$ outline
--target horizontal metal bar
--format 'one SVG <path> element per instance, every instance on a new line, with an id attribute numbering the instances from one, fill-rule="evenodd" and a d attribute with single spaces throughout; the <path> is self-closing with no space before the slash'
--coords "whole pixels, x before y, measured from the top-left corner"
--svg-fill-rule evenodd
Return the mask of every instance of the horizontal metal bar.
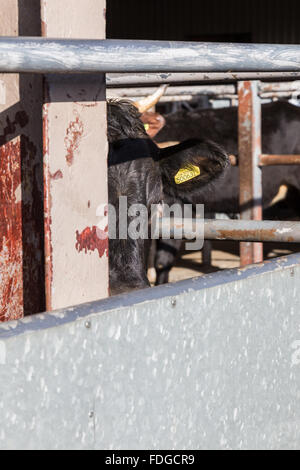
<path id="1" fill-rule="evenodd" d="M 157 85 L 165 83 L 170 83 L 174 84 L 187 83 L 216 82 L 235 82 L 241 80 L 292 80 L 293 78 L 296 80 L 300 79 L 300 72 L 228 72 L 223 73 L 217 72 L 209 72 L 203 73 L 188 72 L 184 73 L 145 73 L 141 74 L 137 73 L 114 73 L 106 75 L 106 82 L 108 87 L 118 87 L 152 85 Z"/>
<path id="2" fill-rule="evenodd" d="M 296 91 L 294 90 L 290 90 L 292 91 L 277 91 L 265 93 L 262 93 L 259 95 L 261 99 L 284 98 L 290 98 L 294 96 L 296 97 L 300 95 L 300 90 Z"/>
<path id="3" fill-rule="evenodd" d="M 267 83 L 260 83 L 259 89 L 260 88 L 260 93 L 281 92 L 285 92 L 296 91 L 300 90 L 300 83 L 299 79 L 294 81 L 288 81 L 277 83 L 279 82 L 273 83 L 275 82 Z"/>
<path id="4" fill-rule="evenodd" d="M 260 157 L 259 165 L 260 167 L 271 166 L 282 166 L 299 165 L 300 163 L 300 155 L 276 155 L 262 154 Z M 238 157 L 234 155 L 230 155 L 229 158 L 232 166 L 238 166 Z"/>
<path id="5" fill-rule="evenodd" d="M 226 94 L 228 95 L 232 95 L 236 94 L 236 89 L 235 85 L 204 85 L 194 86 L 171 86 L 165 91 L 164 96 L 168 96 L 189 95 L 212 95 L 210 96 L 218 95 L 222 95 Z M 135 87 L 133 88 L 121 88 L 109 89 L 107 92 L 107 96 L 117 98 L 144 97 L 144 96 L 153 94 L 157 89 L 157 87 L 141 87 L 137 88 Z"/>
<path id="6" fill-rule="evenodd" d="M 197 95 L 190 95 L 186 94 L 188 95 L 180 95 L 162 96 L 159 101 L 159 103 L 165 103 L 182 102 L 186 102 L 194 100 Z M 229 100 L 238 99 L 237 95 L 225 95 L 221 94 L 223 95 L 218 95 L 213 97 L 214 100 Z M 141 98 L 141 96 L 133 96 L 127 99 L 134 101 L 139 101 Z M 117 98 L 114 96 L 109 94 L 107 98 Z"/>
<path id="7" fill-rule="evenodd" d="M 260 156 L 260 166 L 268 166 L 287 165 L 299 165 L 300 163 L 300 155 L 269 155 L 265 154 Z"/>
<path id="8" fill-rule="evenodd" d="M 208 84 L 196 85 L 192 84 L 172 85 L 164 92 L 164 101 L 185 100 L 190 100 L 193 96 L 204 95 L 212 96 L 220 98 L 225 97 L 231 99 L 237 98 L 236 84 L 224 84 L 220 85 L 206 83 Z M 260 82 L 259 87 L 259 94 L 262 99 L 266 98 L 281 97 L 289 97 L 300 92 L 300 84 L 298 80 L 293 82 L 290 81 L 281 83 L 264 83 Z M 155 93 L 157 86 L 150 87 L 148 86 L 138 86 L 140 87 L 114 88 L 109 88 L 107 92 L 108 98 L 132 98 L 137 99 Z"/>
<path id="9" fill-rule="evenodd" d="M 16 37 L 1 37 L 0 42 L 0 72 L 34 72 L 38 73 L 81 72 L 225 72 L 288 72 L 300 72 L 300 46 L 294 45 L 248 44 L 214 43 L 195 43 L 160 41 L 106 40 L 83 40 Z"/>
<path id="10" fill-rule="evenodd" d="M 258 242 L 300 243 L 300 222 L 272 221 L 234 220 L 210 220 L 208 219 L 204 221 L 204 238 L 207 240 L 222 240 L 235 241 Z M 170 238 L 174 238 L 175 234 L 184 227 L 184 236 L 189 239 L 196 238 L 194 234 L 196 233 L 197 223 L 196 219 L 185 220 L 184 225 L 181 219 L 176 219 L 171 223 L 167 220 L 162 219 L 161 224 L 161 237 L 167 230 L 171 224 Z"/>
<path id="11" fill-rule="evenodd" d="M 215 84 L 195 85 L 192 84 L 188 85 L 180 85 L 176 86 L 172 85 L 165 91 L 164 96 L 193 95 L 197 95 L 201 94 L 208 95 L 237 95 L 236 85 L 232 84 L 219 85 Z M 260 83 L 259 88 L 260 94 L 265 95 L 270 95 L 274 96 L 282 94 L 286 94 L 290 95 L 298 91 L 300 92 L 300 83 L 298 80 L 293 82 L 273 83 Z M 108 90 L 108 97 L 124 98 L 129 97 L 142 97 L 153 94 L 157 89 L 157 87 L 142 87 L 118 88 L 112 88 Z"/>

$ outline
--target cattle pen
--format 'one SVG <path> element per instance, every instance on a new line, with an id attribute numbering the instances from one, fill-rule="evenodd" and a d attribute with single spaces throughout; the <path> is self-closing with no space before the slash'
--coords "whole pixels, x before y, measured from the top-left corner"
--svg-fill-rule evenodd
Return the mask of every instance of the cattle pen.
<path id="1" fill-rule="evenodd" d="M 92 6 L 106 5 L 103 0 L 85 0 L 80 8 L 88 26 L 80 28 L 75 17 L 67 28 L 56 21 L 52 4 L 60 9 L 58 0 L 42 2 L 43 37 L 12 37 L 15 25 L 0 40 L 0 100 L 2 118 L 7 107 L 13 114 L 6 123 L 6 138 L 1 143 L 0 267 L 2 320 L 7 321 L 0 325 L 0 449 L 21 449 L 299 449 L 300 443 L 300 296 L 298 292 L 300 277 L 300 254 L 263 262 L 261 242 L 275 241 L 294 242 L 300 240 L 300 222 L 267 222 L 261 220 L 261 161 L 274 163 L 274 157 L 261 155 L 259 84 L 260 77 L 292 80 L 300 77 L 300 46 L 252 44 L 224 44 L 107 40 L 99 38 L 99 25 Z M 240 202 L 245 209 L 241 221 L 206 221 L 206 238 L 236 239 L 243 242 L 243 267 L 177 283 L 108 298 L 108 259 L 105 245 L 89 244 L 97 221 L 96 209 L 99 203 L 108 204 L 106 150 L 105 73 L 126 74 L 127 84 L 131 76 L 139 84 L 148 77 L 148 83 L 173 80 L 190 81 L 191 74 L 198 74 L 196 82 L 208 80 L 238 81 L 240 108 L 240 146 L 238 160 L 243 183 Z M 10 95 L 20 86 L 22 91 L 17 99 L 33 111 L 25 114 Z M 43 123 L 42 135 L 36 136 L 36 118 Z M 75 39 L 62 37 L 67 29 Z M 44 301 L 48 313 L 39 313 Z M 294 155 L 288 163 L 300 163 Z"/>

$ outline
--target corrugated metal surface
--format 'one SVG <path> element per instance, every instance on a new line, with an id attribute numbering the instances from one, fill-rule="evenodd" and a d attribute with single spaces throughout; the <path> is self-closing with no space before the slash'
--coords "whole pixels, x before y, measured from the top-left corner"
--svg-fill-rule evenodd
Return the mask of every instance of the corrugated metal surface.
<path id="1" fill-rule="evenodd" d="M 299 24 L 300 2 L 296 0 L 247 0 L 242 1 L 238 0 L 150 0 L 109 0 L 107 8 L 107 38 L 179 40 L 198 39 L 208 40 L 213 39 L 227 40 L 279 43 L 300 43 L 300 31 Z"/>

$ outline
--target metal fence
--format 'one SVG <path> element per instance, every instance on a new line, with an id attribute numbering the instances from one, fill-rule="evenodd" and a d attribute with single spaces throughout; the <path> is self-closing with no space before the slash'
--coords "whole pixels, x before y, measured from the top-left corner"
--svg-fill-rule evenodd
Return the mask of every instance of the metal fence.
<path id="1" fill-rule="evenodd" d="M 300 441 L 299 388 L 299 303 L 300 255 L 295 255 L 244 269 L 222 272 L 196 279 L 34 317 L 0 326 L 0 415 L 1 421 L 0 448 L 49 449 L 71 448 L 96 449 L 192 449 L 196 448 L 217 449 L 297 449 Z M 46 40 L 27 38 L 1 38 L 0 43 L 0 72 L 68 73 L 73 72 L 218 72 L 254 72 L 253 78 L 259 78 L 259 72 L 290 74 L 300 71 L 300 46 L 159 43 L 124 41 L 100 41 Z M 246 133 L 251 142 L 239 162 L 253 154 L 252 167 L 256 166 L 261 152 L 253 143 L 253 127 L 250 120 Z M 245 90 L 250 90 L 251 99 L 246 111 L 252 110 L 256 99 L 252 86 L 245 82 L 240 87 L 241 99 L 245 99 Z M 294 224 L 294 236 L 299 237 L 299 225 Z M 260 230 L 268 229 L 267 223 L 261 222 Z M 233 222 L 226 222 L 229 229 L 233 227 Z M 251 240 L 263 239 L 252 235 Z M 247 120 L 247 112 L 240 117 Z"/>
<path id="2" fill-rule="evenodd" d="M 103 72 L 160 72 L 162 79 L 165 72 L 192 72 L 197 73 L 210 72 L 226 73 L 233 77 L 235 72 L 242 73 L 252 73 L 251 78 L 258 78 L 260 73 L 294 74 L 300 72 L 300 46 L 236 44 L 185 43 L 154 41 L 98 40 L 99 41 L 20 38 L 0 38 L 0 72 L 72 73 Z M 246 219 L 262 220 L 262 201 L 261 160 L 266 165 L 275 164 L 298 164 L 299 156 L 287 158 L 276 156 L 277 160 L 265 154 L 261 159 L 261 110 L 258 93 L 275 90 L 270 84 L 261 85 L 260 90 L 257 81 L 241 81 L 238 86 L 239 106 L 239 153 L 240 179 L 240 206 L 248 206 L 247 211 L 242 211 L 241 216 Z M 245 244 L 241 248 L 241 260 L 243 265 L 262 261 L 263 257 L 262 246 Z M 276 91 L 282 91 L 287 85 L 275 85 Z M 188 76 L 180 77 L 186 80 Z M 168 81 L 166 76 L 163 81 Z"/>
<path id="3" fill-rule="evenodd" d="M 237 81 L 247 77 L 253 81 L 238 81 L 239 117 L 239 159 L 234 159 L 233 164 L 240 164 L 240 206 L 248 208 L 240 211 L 242 219 L 258 221 L 262 219 L 262 182 L 261 167 L 268 165 L 299 164 L 299 155 L 262 155 L 261 146 L 261 107 L 259 98 L 265 94 L 286 92 L 293 88 L 298 89 L 299 83 L 260 84 L 256 79 L 275 77 L 297 77 L 300 72 L 300 47 L 290 45 L 185 43 L 174 42 L 150 41 L 102 40 L 66 40 L 17 37 L 19 38 L 0 38 L 0 72 L 71 73 L 112 72 L 151 72 L 142 81 L 142 75 L 135 75 L 131 85 L 140 79 L 143 85 L 150 82 L 193 81 L 201 78 L 205 80 L 220 78 Z M 262 245 L 241 244 L 241 264 L 245 265 L 263 261 Z M 108 77 L 109 86 L 124 84 L 124 80 L 118 75 Z M 219 85 L 219 92 L 227 91 L 233 93 L 234 85 Z M 266 238 L 259 236 L 254 222 L 252 226 L 258 241 Z M 177 87 L 180 94 L 186 93 L 189 87 Z M 198 87 L 192 86 L 198 93 L 200 89 L 207 91 L 207 87 L 203 86 Z M 294 230 L 298 231 L 300 226 L 294 223 Z M 227 222 L 233 228 L 236 222 Z M 263 221 L 261 227 L 268 227 Z M 241 241 L 248 237 L 240 236 Z"/>

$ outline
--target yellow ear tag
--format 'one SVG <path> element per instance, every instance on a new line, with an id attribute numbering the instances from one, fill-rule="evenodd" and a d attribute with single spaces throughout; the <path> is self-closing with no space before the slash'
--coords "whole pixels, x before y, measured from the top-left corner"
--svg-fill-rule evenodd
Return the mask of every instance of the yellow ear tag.
<path id="1" fill-rule="evenodd" d="M 147 133 L 148 129 L 149 131 L 150 125 L 149 124 L 144 124 L 144 127 Z"/>
<path id="2" fill-rule="evenodd" d="M 191 165 L 187 168 L 183 168 L 179 170 L 175 177 L 175 183 L 178 185 L 186 182 L 192 179 L 193 179 L 201 174 L 200 168 L 196 166 L 192 165 Z"/>

